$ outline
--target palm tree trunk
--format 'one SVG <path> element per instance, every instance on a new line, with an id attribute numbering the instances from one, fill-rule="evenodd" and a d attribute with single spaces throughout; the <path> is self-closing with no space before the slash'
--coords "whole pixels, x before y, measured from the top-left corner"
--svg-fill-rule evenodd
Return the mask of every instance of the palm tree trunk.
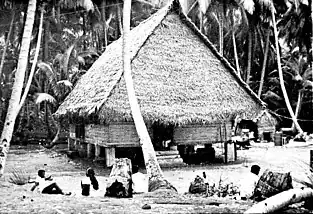
<path id="1" fill-rule="evenodd" d="M 312 28 L 311 43 L 311 50 L 313 50 L 313 2 L 311 1 L 308 2 L 311 4 L 311 18 Z M 313 70 L 313 51 L 311 51 L 312 55 L 311 68 Z M 313 78 L 313 72 L 312 73 L 312 80 Z M 312 100 L 312 106 L 313 104 L 313 98 Z"/>
<path id="2" fill-rule="evenodd" d="M 71 54 L 75 46 L 79 39 L 78 37 L 77 39 L 75 39 L 73 43 L 65 52 L 65 57 L 63 67 L 63 74 L 65 74 L 61 76 L 64 76 L 66 80 L 69 80 L 69 74 L 68 67 Z"/>
<path id="3" fill-rule="evenodd" d="M 238 75 L 240 75 L 240 69 L 238 56 L 237 51 L 236 41 L 235 34 L 235 29 L 234 16 L 233 9 L 231 10 L 231 14 L 232 30 L 232 40 L 233 46 L 234 56 L 235 60 L 236 68 Z"/>
<path id="4" fill-rule="evenodd" d="M 44 39 L 43 43 L 44 43 L 43 49 L 42 53 L 43 51 L 43 58 L 42 58 L 44 62 L 47 62 L 49 58 L 49 35 L 50 27 L 50 23 L 48 20 L 46 23 L 45 21 L 44 32 Z"/>
<path id="5" fill-rule="evenodd" d="M 12 31 L 14 19 L 15 17 L 15 9 L 13 8 L 12 16 L 10 24 L 9 30 L 5 44 L 5 46 L 4 46 L 1 60 L 0 65 L 0 81 L 2 78 L 2 72 L 4 64 L 6 53 L 7 48 L 9 44 L 10 39 Z"/>
<path id="6" fill-rule="evenodd" d="M 219 11 L 220 14 L 219 17 L 220 21 L 219 19 L 219 51 L 222 56 L 223 56 L 223 40 L 224 42 L 223 37 L 224 36 L 223 29 L 224 25 L 223 20 L 223 10 Z"/>
<path id="7" fill-rule="evenodd" d="M 267 32 L 266 40 L 266 44 L 265 49 L 263 62 L 261 74 L 260 84 L 259 86 L 258 95 L 259 99 L 261 97 L 264 81 L 266 66 L 268 54 L 269 49 L 269 45 L 270 27 Z"/>
<path id="8" fill-rule="evenodd" d="M 295 113 L 295 117 L 298 118 L 300 113 L 302 104 L 303 96 L 302 90 L 299 90 L 298 95 L 297 105 L 296 108 Z M 294 123 L 293 122 L 291 129 L 292 127 L 292 130 L 296 131 L 296 127 Z"/>
<path id="9" fill-rule="evenodd" d="M 246 75 L 246 82 L 249 86 L 250 78 L 251 69 L 252 57 L 252 46 L 253 32 L 252 27 L 250 27 L 248 35 L 248 61 Z"/>
<path id="10" fill-rule="evenodd" d="M 15 78 L 10 100 L 8 110 L 5 121 L 4 126 L 0 140 L 1 144 L 0 149 L 0 177 L 3 175 L 6 159 L 13 133 L 15 121 L 18 114 L 16 108 L 19 104 L 21 96 L 25 74 L 26 68 L 27 68 L 28 56 L 30 45 L 35 15 L 36 7 L 36 0 L 29 0 L 29 3 L 27 13 L 27 18 L 25 24 L 22 41 L 21 48 L 18 61 L 17 69 L 15 74 Z"/>
<path id="11" fill-rule="evenodd" d="M 298 129 L 299 134 L 303 134 L 303 131 L 300 126 L 292 109 L 288 96 L 284 83 L 283 74 L 282 70 L 281 63 L 278 39 L 278 35 L 276 23 L 275 18 L 274 7 L 272 4 L 271 13 L 274 31 L 275 41 L 276 49 L 277 61 L 278 67 L 279 79 L 282 91 L 287 108 L 292 119 L 294 124 L 295 124 L 297 131 Z"/>
<path id="12" fill-rule="evenodd" d="M 199 29 L 202 34 L 203 32 L 204 27 L 203 24 L 203 16 L 204 18 L 202 11 L 199 11 L 199 19 L 200 23 L 199 21 L 200 25 L 199 23 Z"/>
<path id="13" fill-rule="evenodd" d="M 123 59 L 124 77 L 125 81 L 132 114 L 136 129 L 140 140 L 140 144 L 142 148 L 143 153 L 147 172 L 149 179 L 149 191 L 153 191 L 161 188 L 164 189 L 176 190 L 165 178 L 157 160 L 155 151 L 142 116 L 133 85 L 133 81 L 131 73 L 131 63 L 129 46 L 128 37 L 130 26 L 130 18 L 131 4 L 131 0 L 124 0 L 123 19 Z"/>
<path id="14" fill-rule="evenodd" d="M 119 4 L 116 5 L 117 21 L 116 19 L 117 23 L 117 27 L 116 31 L 117 29 L 116 33 L 117 33 L 116 35 L 116 37 L 117 35 L 116 40 L 122 32 L 123 31 L 122 26 L 122 18 Z"/>
<path id="15" fill-rule="evenodd" d="M 60 137 L 61 131 L 61 125 L 59 121 L 54 120 L 53 116 L 52 115 L 50 110 L 48 109 L 47 108 L 48 116 L 49 114 L 54 125 L 57 129 L 57 132 L 54 137 L 52 141 L 50 142 L 49 140 L 43 143 L 42 146 L 43 146 L 48 149 L 50 149 L 54 147 L 58 142 Z"/>
<path id="16" fill-rule="evenodd" d="M 106 48 L 108 42 L 107 41 L 107 31 L 106 16 L 106 0 L 102 0 L 101 5 L 101 17 L 103 24 L 104 40 L 104 44 L 102 45 Z"/>
<path id="17" fill-rule="evenodd" d="M 27 82 L 26 86 L 23 93 L 21 100 L 18 107 L 17 106 L 17 111 L 19 112 L 25 101 L 30 88 L 35 71 L 39 54 L 41 41 L 42 35 L 43 18 L 44 10 L 44 5 L 41 9 L 40 19 L 40 23 L 39 26 L 37 42 L 36 47 L 34 58 L 29 76 Z"/>

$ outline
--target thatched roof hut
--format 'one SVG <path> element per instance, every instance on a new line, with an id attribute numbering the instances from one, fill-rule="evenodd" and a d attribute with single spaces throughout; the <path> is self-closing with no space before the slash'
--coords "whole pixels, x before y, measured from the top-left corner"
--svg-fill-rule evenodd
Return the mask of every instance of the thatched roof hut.
<path id="1" fill-rule="evenodd" d="M 182 125 L 195 124 L 208 124 L 217 122 L 228 121 L 236 115 L 240 115 L 245 118 L 255 118 L 265 105 L 238 75 L 232 66 L 222 57 L 211 43 L 197 28 L 186 15 L 181 11 L 177 2 L 173 1 L 132 30 L 129 35 L 131 46 L 132 73 L 136 95 L 138 99 L 142 114 L 146 122 L 153 122 L 157 121 L 164 124 Z M 95 118 L 106 123 L 121 121 L 132 121 L 132 117 L 123 75 L 122 60 L 122 37 L 108 46 L 106 50 L 87 72 L 81 78 L 73 90 L 61 105 L 55 114 L 57 117 L 82 118 L 86 119 Z"/>

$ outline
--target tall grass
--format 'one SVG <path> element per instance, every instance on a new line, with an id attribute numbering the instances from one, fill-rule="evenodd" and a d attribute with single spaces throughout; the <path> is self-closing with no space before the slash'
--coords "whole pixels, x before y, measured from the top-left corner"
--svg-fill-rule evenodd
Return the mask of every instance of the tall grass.
<path id="1" fill-rule="evenodd" d="M 29 183 L 30 179 L 30 175 L 24 170 L 20 168 L 12 168 L 12 169 L 9 173 L 8 183 L 9 182 L 18 185 L 24 185 L 28 183 Z"/>

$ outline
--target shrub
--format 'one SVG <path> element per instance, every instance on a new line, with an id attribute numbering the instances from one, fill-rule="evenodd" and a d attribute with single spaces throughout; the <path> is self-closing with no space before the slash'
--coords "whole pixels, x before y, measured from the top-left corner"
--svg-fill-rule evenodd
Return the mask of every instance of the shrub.
<path id="1" fill-rule="evenodd" d="M 24 185 L 28 183 L 29 183 L 30 179 L 30 175 L 27 174 L 25 170 L 21 169 L 13 168 L 10 173 L 8 181 L 11 183 L 18 185 Z"/>

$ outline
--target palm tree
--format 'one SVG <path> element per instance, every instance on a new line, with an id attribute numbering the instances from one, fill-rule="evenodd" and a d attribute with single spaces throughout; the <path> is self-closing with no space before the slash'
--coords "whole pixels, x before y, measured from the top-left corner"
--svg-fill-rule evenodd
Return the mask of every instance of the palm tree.
<path id="1" fill-rule="evenodd" d="M 267 31 L 266 39 L 266 43 L 265 47 L 263 63 L 262 67 L 260 83 L 258 93 L 258 97 L 261 97 L 264 81 L 266 67 L 268 55 L 270 43 L 269 39 L 270 37 L 270 27 Z"/>
<path id="2" fill-rule="evenodd" d="M 295 113 L 297 119 L 300 114 L 300 113 L 305 95 L 310 93 L 307 92 L 310 92 L 313 85 L 311 78 L 312 69 L 311 68 L 307 59 L 308 58 L 303 56 L 298 52 L 294 52 L 292 55 L 291 53 L 285 61 L 283 58 L 283 63 L 286 65 L 282 67 L 288 70 L 284 71 L 285 72 L 292 76 L 292 81 L 293 79 L 295 83 L 293 86 L 294 90 L 297 94 L 296 106 Z M 295 130 L 295 125 L 293 122 L 292 126 L 292 130 Z M 296 56 L 294 55 L 298 55 L 298 57 Z"/>
<path id="3" fill-rule="evenodd" d="M 4 126 L 0 140 L 1 144 L 0 149 L 0 176 L 3 175 L 6 159 L 10 144 L 13 132 L 15 121 L 18 113 L 15 107 L 19 105 L 23 86 L 24 79 L 28 61 L 28 56 L 33 26 L 35 17 L 36 5 L 36 0 L 29 0 L 27 12 L 27 16 L 24 29 L 23 36 L 18 62 L 17 69 L 15 75 L 15 79 L 9 104 L 8 110 L 5 121 Z"/>
<path id="4" fill-rule="evenodd" d="M 296 128 L 299 133 L 299 134 L 303 134 L 303 131 L 300 126 L 295 115 L 291 106 L 287 92 L 284 84 L 284 80 L 283 75 L 281 63 L 280 51 L 278 39 L 278 34 L 276 25 L 275 10 L 273 3 L 270 3 L 270 8 L 272 19 L 273 26 L 274 30 L 275 43 L 276 49 L 277 59 L 277 63 L 279 76 L 279 80 L 281 88 L 284 98 L 286 105 L 293 122 L 294 123 Z"/>
<path id="5" fill-rule="evenodd" d="M 156 157 L 155 151 L 142 116 L 135 92 L 133 84 L 133 80 L 131 74 L 131 63 L 129 47 L 128 37 L 130 26 L 130 18 L 131 4 L 131 0 L 124 0 L 123 17 L 123 59 L 124 77 L 125 81 L 132 114 L 136 129 L 140 140 L 140 144 L 142 148 L 146 167 L 147 172 L 149 179 L 149 191 L 154 191 L 158 189 L 162 189 L 177 190 L 165 179 Z"/>
<path id="6" fill-rule="evenodd" d="M 26 86 L 25 88 L 18 107 L 17 108 L 18 113 L 22 107 L 23 106 L 30 88 L 32 80 L 33 80 L 33 76 L 35 72 L 35 69 L 36 67 L 39 54 L 40 47 L 42 35 L 43 18 L 44 10 L 44 4 L 41 9 L 40 18 L 40 22 L 38 30 L 38 37 L 37 42 L 34 59 L 33 62 L 31 69 Z"/>

